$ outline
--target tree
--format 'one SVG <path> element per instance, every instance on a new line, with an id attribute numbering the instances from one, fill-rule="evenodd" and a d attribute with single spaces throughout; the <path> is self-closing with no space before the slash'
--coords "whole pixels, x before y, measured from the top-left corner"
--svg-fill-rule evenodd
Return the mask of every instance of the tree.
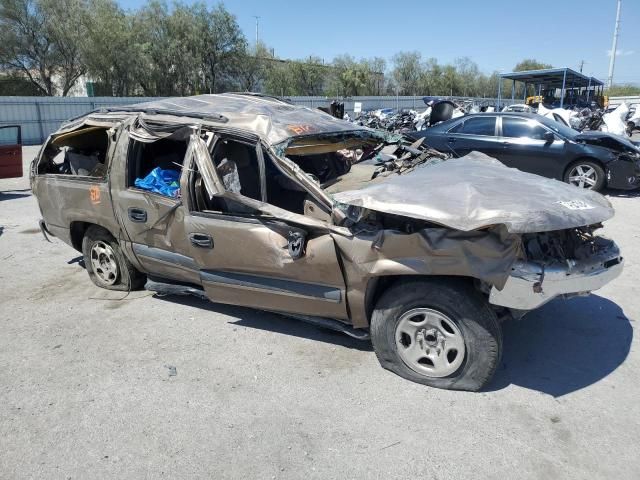
<path id="1" fill-rule="evenodd" d="M 296 95 L 301 95 L 314 96 L 321 95 L 324 91 L 327 73 L 327 67 L 322 63 L 322 59 L 319 57 L 310 56 L 308 60 L 304 61 L 302 60 L 289 62 L 289 65 Z"/>
<path id="2" fill-rule="evenodd" d="M 241 91 L 256 91 L 261 88 L 267 74 L 267 64 L 270 63 L 271 57 L 270 52 L 264 43 L 260 42 L 252 48 L 246 47 L 242 53 L 237 72 L 237 77 Z"/>
<path id="3" fill-rule="evenodd" d="M 83 57 L 87 67 L 87 72 L 98 84 L 97 91 L 102 95 L 128 96 L 137 94 L 139 86 L 141 53 L 140 45 L 135 37 L 133 16 L 126 14 L 114 0 L 91 0 L 89 4 L 89 12 L 87 16 L 87 38 L 83 52 Z"/>
<path id="4" fill-rule="evenodd" d="M 628 84 L 620 84 L 618 85 L 614 84 L 604 92 L 609 96 L 629 96 L 640 95 L 640 86 L 636 85 Z"/>
<path id="5" fill-rule="evenodd" d="M 292 71 L 288 62 L 274 59 L 269 61 L 265 71 L 265 77 L 264 86 L 265 92 L 277 96 L 287 96 L 296 95 L 297 93 L 294 88 L 294 82 L 292 76 Z"/>
<path id="6" fill-rule="evenodd" d="M 385 73 L 387 64 L 385 59 L 380 57 L 374 57 L 370 59 L 364 59 L 360 62 L 364 65 L 368 72 L 366 94 L 369 95 L 382 95 L 385 82 Z"/>
<path id="7" fill-rule="evenodd" d="M 7 75 L 0 75 L 0 96 L 37 96 L 42 94 L 38 88 L 21 74 L 16 72 L 12 72 Z"/>
<path id="8" fill-rule="evenodd" d="M 237 22 L 236 17 L 225 9 L 224 5 L 218 4 L 212 11 L 207 13 L 206 17 L 207 21 L 201 34 L 204 57 L 205 75 L 211 92 L 216 93 L 222 91 L 233 85 L 233 75 L 238 66 L 238 60 L 246 49 L 246 40 Z"/>
<path id="9" fill-rule="evenodd" d="M 0 0 L 0 65 L 10 71 L 18 72 L 28 79 L 42 95 L 55 95 L 59 88 L 63 96 L 67 94 L 86 69 L 81 57 L 82 44 L 86 31 L 84 20 L 86 5 L 83 0 Z"/>
<path id="10" fill-rule="evenodd" d="M 421 64 L 421 54 L 416 51 L 413 52 L 400 52 L 394 55 L 392 59 L 393 65 L 392 75 L 399 94 L 406 95 L 417 95 L 419 83 L 423 70 Z"/>
<path id="11" fill-rule="evenodd" d="M 532 70 L 539 70 L 552 68 L 552 65 L 543 63 L 538 61 L 534 59 L 524 59 L 517 64 L 512 71 L 516 72 Z"/>

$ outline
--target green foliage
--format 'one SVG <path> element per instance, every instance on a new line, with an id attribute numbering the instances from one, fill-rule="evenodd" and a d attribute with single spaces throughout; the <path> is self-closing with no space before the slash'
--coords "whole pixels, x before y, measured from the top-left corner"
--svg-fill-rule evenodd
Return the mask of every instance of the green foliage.
<path id="1" fill-rule="evenodd" d="M 83 15 L 86 10 L 85 0 L 0 0 L 0 68 L 13 75 L 18 74 L 25 78 L 43 95 L 52 95 L 59 91 L 62 95 L 66 95 L 86 69 L 81 57 L 82 46 L 86 35 L 86 30 Z"/>
<path id="2" fill-rule="evenodd" d="M 471 59 L 462 56 L 450 64 L 439 64 L 436 58 L 423 59 L 420 51 L 400 52 L 393 56 L 389 72 L 385 60 L 378 57 L 357 59 L 349 55 L 336 56 L 330 64 L 315 56 L 297 60 L 276 59 L 266 44 L 250 45 L 240 29 L 235 17 L 222 3 L 212 6 L 203 2 L 185 3 L 178 0 L 169 5 L 163 0 L 149 0 L 138 10 L 124 11 L 115 0 L 0 0 L 0 70 L 8 80 L 0 84 L 1 92 L 21 90 L 42 95 L 67 95 L 78 81 L 92 81 L 96 95 L 133 96 L 180 96 L 228 91 L 259 91 L 280 96 L 309 95 L 345 96 L 376 95 L 497 96 L 498 74 L 485 75 Z M 515 70 L 540 69 L 549 66 L 527 58 L 515 66 Z M 616 88 L 632 91 L 624 85 Z"/>
<path id="3" fill-rule="evenodd" d="M 605 94 L 609 96 L 629 96 L 640 95 L 640 86 L 628 84 L 617 85 L 613 84 L 612 87 L 606 90 Z"/>
<path id="4" fill-rule="evenodd" d="M 0 96 L 38 96 L 42 94 L 39 89 L 29 81 L 18 74 L 12 73 L 12 74 L 0 76 Z"/>
<path id="5" fill-rule="evenodd" d="M 534 59 L 524 59 L 515 66 L 513 70 L 515 72 L 534 70 L 538 70 L 547 69 L 553 68 L 552 65 L 543 63 L 538 61 Z"/>

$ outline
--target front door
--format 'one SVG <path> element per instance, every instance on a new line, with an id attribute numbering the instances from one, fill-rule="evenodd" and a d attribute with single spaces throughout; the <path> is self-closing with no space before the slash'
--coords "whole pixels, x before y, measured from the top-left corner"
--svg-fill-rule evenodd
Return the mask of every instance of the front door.
<path id="1" fill-rule="evenodd" d="M 291 212 L 265 214 L 258 209 L 242 208 L 243 199 L 255 206 L 259 204 L 278 212 L 277 208 L 257 199 L 265 198 L 264 176 L 266 169 L 264 162 L 272 160 L 262 155 L 259 144 L 236 143 L 219 140 L 211 157 L 203 140 L 193 134 L 190 152 L 193 158 L 187 160 L 192 177 L 189 181 L 188 194 L 217 201 L 204 206 L 194 198 L 185 199 L 189 211 L 184 218 L 185 233 L 189 241 L 190 256 L 198 266 L 201 283 L 211 301 L 307 315 L 346 319 L 347 313 L 344 281 L 333 240 L 326 226 L 303 226 L 309 219 Z M 215 168 L 224 164 L 237 171 L 236 181 L 223 180 Z M 228 189 L 235 185 L 235 193 L 229 197 L 225 192 L 210 192 L 222 188 Z M 203 182 L 195 180 L 201 174 Z"/>
<path id="2" fill-rule="evenodd" d="M 21 126 L 13 125 L 15 126 L 0 126 L 0 179 L 22 177 L 23 173 L 21 135 Z"/>
<path id="3" fill-rule="evenodd" d="M 534 119 L 521 117 L 503 116 L 501 124 L 501 140 L 503 147 L 497 158 L 506 165 L 513 168 L 551 178 L 562 179 L 565 164 L 564 157 L 566 155 L 565 142 Z M 553 134 L 553 140 L 544 138 L 548 133 Z"/>

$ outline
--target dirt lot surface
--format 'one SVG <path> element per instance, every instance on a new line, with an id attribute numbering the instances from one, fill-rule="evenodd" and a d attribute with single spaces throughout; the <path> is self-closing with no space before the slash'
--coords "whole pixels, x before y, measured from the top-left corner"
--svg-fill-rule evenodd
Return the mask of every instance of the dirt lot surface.
<path id="1" fill-rule="evenodd" d="M 148 292 L 120 293 L 98 289 L 91 283 L 76 252 L 59 241 L 45 242 L 38 228 L 39 211 L 26 177 L 0 182 L 0 478 L 92 479 L 109 478 L 233 478 L 410 479 L 510 478 L 529 479 L 640 478 L 639 440 L 640 424 L 640 348 L 634 332 L 640 315 L 640 195 L 608 192 L 617 212 L 604 231 L 618 242 L 626 258 L 625 273 L 613 283 L 589 297 L 554 302 L 518 321 L 504 324 L 505 350 L 502 363 L 491 386 L 482 393 L 448 392 L 412 384 L 380 368 L 369 345 L 270 313 L 212 304 L 190 298 L 155 297 Z M 34 147 L 24 147 L 25 168 L 36 153 Z"/>

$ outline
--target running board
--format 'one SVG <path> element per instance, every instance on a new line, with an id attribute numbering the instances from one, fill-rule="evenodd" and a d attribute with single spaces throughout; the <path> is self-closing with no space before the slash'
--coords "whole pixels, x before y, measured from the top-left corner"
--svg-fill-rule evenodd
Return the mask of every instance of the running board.
<path id="1" fill-rule="evenodd" d="M 357 329 L 347 324 L 337 320 L 329 318 L 312 316 L 275 311 L 265 310 L 266 311 L 302 321 L 318 327 L 324 328 L 340 332 L 345 334 L 352 338 L 359 340 L 369 340 L 370 336 L 368 330 L 362 329 Z M 209 300 L 204 290 L 200 287 L 196 285 L 186 283 L 169 281 L 163 281 L 160 279 L 154 279 L 149 277 L 145 285 L 145 289 L 156 293 L 161 296 L 168 295 L 191 295 L 205 300 Z"/>
<path id="2" fill-rule="evenodd" d="M 165 282 L 158 279 L 155 280 L 148 277 L 145 287 L 146 290 L 154 292 L 161 296 L 170 295 L 190 295 L 198 297 L 207 301 L 208 299 L 203 289 L 195 285 L 178 282 Z"/>
<path id="3" fill-rule="evenodd" d="M 364 329 L 356 329 L 349 325 L 337 320 L 329 318 L 282 312 L 272 311 L 271 312 L 308 323 L 315 326 L 324 328 L 340 332 L 358 340 L 369 340 L 370 336 L 369 331 Z"/>

